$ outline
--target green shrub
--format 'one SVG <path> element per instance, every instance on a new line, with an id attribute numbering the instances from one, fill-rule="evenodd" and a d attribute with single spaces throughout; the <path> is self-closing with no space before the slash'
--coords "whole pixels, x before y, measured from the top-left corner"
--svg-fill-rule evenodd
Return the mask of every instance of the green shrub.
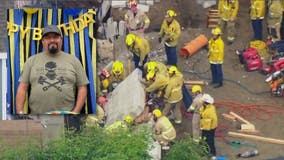
<path id="1" fill-rule="evenodd" d="M 149 134 L 147 130 L 143 129 L 138 132 L 131 132 L 127 130 L 118 130 L 114 133 L 105 133 L 103 129 L 95 127 L 91 128 L 85 128 L 82 132 L 78 133 L 67 131 L 64 137 L 50 142 L 46 145 L 42 147 L 39 147 L 31 144 L 27 144 L 22 146 L 10 148 L 6 147 L 0 155 L 0 159 L 6 160 L 74 160 L 113 160 L 146 160 L 151 158 L 148 154 L 147 150 L 149 149 Z"/>
<path id="2" fill-rule="evenodd" d="M 194 142 L 193 139 L 188 136 L 189 137 L 187 137 L 176 142 L 171 148 L 165 156 L 163 156 L 163 160 L 207 160 L 209 155 L 208 148 L 208 146 L 205 141 L 201 141 L 198 143 Z"/>

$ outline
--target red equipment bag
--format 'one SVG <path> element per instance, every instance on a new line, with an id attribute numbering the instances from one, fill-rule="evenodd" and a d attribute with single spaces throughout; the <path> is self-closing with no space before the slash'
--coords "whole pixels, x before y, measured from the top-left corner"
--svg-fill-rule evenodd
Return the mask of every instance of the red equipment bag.
<path id="1" fill-rule="evenodd" d="M 243 64 L 244 64 L 244 63 L 248 58 L 248 57 L 256 55 L 258 55 L 258 51 L 254 48 L 250 48 L 252 47 L 248 48 L 244 50 L 239 52 L 238 56 L 239 56 L 240 63 Z"/>
<path id="2" fill-rule="evenodd" d="M 262 69 L 263 65 L 262 61 L 259 55 L 257 54 L 255 55 L 251 55 L 245 58 L 247 59 L 244 62 L 244 66 L 245 70 L 249 72 L 249 71 L 253 71 L 257 70 Z"/>
<path id="3" fill-rule="evenodd" d="M 258 51 L 254 48 L 248 48 L 248 50 L 247 48 L 243 54 L 243 62 L 244 62 L 249 59 L 255 57 L 253 58 L 257 58 L 254 56 L 258 56 L 259 58 L 258 53 Z"/>

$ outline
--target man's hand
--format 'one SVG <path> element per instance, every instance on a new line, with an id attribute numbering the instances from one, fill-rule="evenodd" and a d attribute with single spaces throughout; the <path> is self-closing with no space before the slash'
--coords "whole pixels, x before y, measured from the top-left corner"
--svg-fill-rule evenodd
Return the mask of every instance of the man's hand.
<path id="1" fill-rule="evenodd" d="M 144 66 L 143 65 L 143 62 L 140 61 L 138 65 L 140 67 Z"/>

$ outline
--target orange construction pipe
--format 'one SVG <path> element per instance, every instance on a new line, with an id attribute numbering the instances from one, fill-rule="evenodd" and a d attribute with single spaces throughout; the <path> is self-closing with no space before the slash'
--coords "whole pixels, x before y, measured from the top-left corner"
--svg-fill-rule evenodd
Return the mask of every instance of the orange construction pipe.
<path id="1" fill-rule="evenodd" d="M 206 45 L 208 44 L 208 40 L 205 35 L 201 34 L 198 36 L 193 40 L 188 43 L 183 47 L 180 50 L 180 54 L 185 58 L 187 58 L 195 53 L 200 49 Z"/>

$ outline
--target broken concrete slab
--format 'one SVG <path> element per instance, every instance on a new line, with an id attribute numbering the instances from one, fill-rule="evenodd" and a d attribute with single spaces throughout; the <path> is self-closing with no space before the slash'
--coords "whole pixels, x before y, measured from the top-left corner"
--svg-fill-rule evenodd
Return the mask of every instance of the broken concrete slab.
<path id="1" fill-rule="evenodd" d="M 106 125 L 112 124 L 113 123 L 117 121 L 123 120 L 126 115 L 130 115 L 134 117 L 135 117 L 141 113 L 144 109 L 145 103 L 145 96 L 144 87 L 140 82 L 139 80 L 142 75 L 142 74 L 141 70 L 137 69 L 135 69 L 128 77 L 117 86 L 108 98 L 108 102 L 105 107 L 106 114 L 107 116 Z"/>
<path id="2" fill-rule="evenodd" d="M 120 22 L 119 20 L 119 24 L 118 27 L 119 25 L 118 30 L 118 34 L 119 36 L 123 36 L 127 34 L 126 33 L 125 21 L 121 20 Z"/>
<path id="3" fill-rule="evenodd" d="M 148 6 L 150 5 L 141 4 L 137 4 L 137 8 L 145 12 L 148 12 L 150 7 Z"/>
<path id="4" fill-rule="evenodd" d="M 113 7 L 111 8 L 117 8 L 126 7 L 127 5 L 127 1 L 125 0 L 112 0 L 111 6 Z"/>
<path id="5" fill-rule="evenodd" d="M 112 44 L 109 40 L 105 40 L 97 39 L 98 53 L 101 59 L 108 59 L 113 60 L 113 53 L 114 47 L 113 42 Z"/>

